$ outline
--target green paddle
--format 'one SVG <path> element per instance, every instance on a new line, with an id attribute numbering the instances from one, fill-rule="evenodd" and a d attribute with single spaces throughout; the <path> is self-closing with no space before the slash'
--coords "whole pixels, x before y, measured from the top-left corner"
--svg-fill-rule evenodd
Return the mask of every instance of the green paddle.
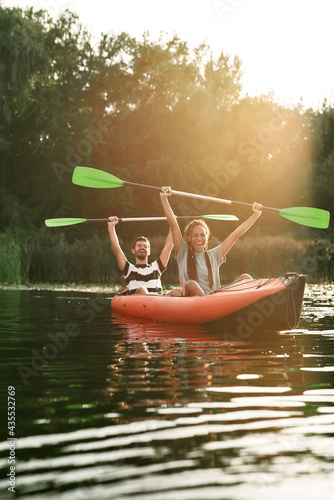
<path id="1" fill-rule="evenodd" d="M 148 189 L 152 189 L 161 191 L 160 187 L 145 185 L 122 180 L 107 172 L 89 167 L 77 166 L 74 170 L 72 179 L 73 183 L 81 186 L 93 188 L 113 188 L 127 186 L 131 186 Z M 306 207 L 295 207 L 279 209 L 263 206 L 263 210 L 276 213 L 285 218 L 296 223 L 310 227 L 326 229 L 329 225 L 330 215 L 328 211 L 316 208 Z M 172 190 L 172 194 L 194 198 L 226 204 L 251 207 L 251 203 L 239 202 L 207 196 Z"/>
<path id="2" fill-rule="evenodd" d="M 48 227 L 58 227 L 65 226 L 74 225 L 87 222 L 108 222 L 108 218 L 89 219 L 83 218 L 55 218 L 45 220 L 45 225 Z M 207 215 L 185 216 L 177 216 L 178 219 L 199 219 L 199 218 L 216 220 L 225 221 L 234 221 L 239 220 L 235 215 L 228 215 L 218 214 L 216 215 Z M 167 217 L 137 217 L 133 218 L 119 218 L 118 220 L 121 222 L 148 221 L 158 221 L 167 220 Z"/>

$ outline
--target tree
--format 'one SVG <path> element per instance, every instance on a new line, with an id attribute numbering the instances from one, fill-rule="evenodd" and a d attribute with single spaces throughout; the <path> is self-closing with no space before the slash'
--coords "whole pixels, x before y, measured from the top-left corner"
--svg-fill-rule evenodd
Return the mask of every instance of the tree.
<path id="1" fill-rule="evenodd" d="M 72 170 L 77 164 L 93 166 L 109 171 L 126 180 L 155 185 L 171 185 L 175 189 L 248 202 L 256 201 L 281 208 L 295 205 L 316 205 L 324 208 L 332 204 L 328 180 L 332 173 L 332 131 L 334 120 L 329 108 L 318 114 L 278 105 L 268 95 L 257 98 L 241 97 L 241 61 L 237 58 L 232 59 L 223 52 L 215 59 L 205 43 L 193 50 L 177 36 L 152 41 L 145 33 L 139 41 L 126 34 L 102 34 L 97 46 L 93 46 L 90 36 L 73 13 L 66 11 L 57 19 L 52 19 L 47 13 L 0 8 L 0 115 L 1 183 L 3 190 L 2 226 L 20 226 L 42 231 L 44 218 L 52 217 L 126 215 L 150 215 L 161 212 L 159 197 L 137 190 L 91 190 L 74 186 L 71 181 Z M 193 214 L 217 210 L 217 206 L 180 198 L 172 201 L 177 213 Z M 67 239 L 82 238 L 99 229 L 80 226 L 67 232 Z M 286 220 L 274 227 L 269 218 L 258 226 L 267 231 L 290 230 L 291 226 Z M 124 227 L 121 231 L 127 239 L 129 230 Z M 247 217 L 242 208 L 238 216 Z"/>
<path id="2" fill-rule="evenodd" d="M 314 202 L 317 206 L 329 210 L 333 215 L 334 211 L 333 189 L 334 183 L 334 111 L 332 107 L 327 104 L 326 99 L 323 104 L 322 109 L 315 113 L 310 113 L 309 117 L 312 129 L 313 147 L 312 161 L 313 171 L 313 180 L 312 191 Z"/>

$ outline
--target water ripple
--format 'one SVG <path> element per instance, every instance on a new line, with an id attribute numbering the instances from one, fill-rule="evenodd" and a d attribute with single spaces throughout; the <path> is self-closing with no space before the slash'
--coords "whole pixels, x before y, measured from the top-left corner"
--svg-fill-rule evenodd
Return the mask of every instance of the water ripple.
<path id="1" fill-rule="evenodd" d="M 313 499 L 330 500 L 332 496 L 334 448 L 334 393 L 332 373 L 334 369 L 333 314 L 328 317 L 326 307 L 306 311 L 300 329 L 290 332 L 254 332 L 247 338 L 230 341 L 217 329 L 169 325 L 111 317 L 109 300 L 102 308 L 93 294 L 84 297 L 75 291 L 40 292 L 13 292 L 12 306 L 6 308 L 5 323 L 0 328 L 5 347 L 2 377 L 17 388 L 18 428 L 17 497 L 26 500 L 90 500 L 94 499 L 137 500 L 278 500 Z M 49 332 L 62 332 L 70 321 L 80 326 L 80 335 L 71 339 L 67 347 L 38 367 L 25 386 L 17 371 L 18 366 L 32 367 L 33 352 L 44 353 Z M 8 469 L 8 444 L 5 427 L 0 446 L 0 468 L 5 479 Z M 1 479 L 1 499 L 12 498 L 5 480 Z M 78 314 L 89 307 L 94 311 L 94 319 Z M 8 396 L 3 390 L 2 401 Z"/>

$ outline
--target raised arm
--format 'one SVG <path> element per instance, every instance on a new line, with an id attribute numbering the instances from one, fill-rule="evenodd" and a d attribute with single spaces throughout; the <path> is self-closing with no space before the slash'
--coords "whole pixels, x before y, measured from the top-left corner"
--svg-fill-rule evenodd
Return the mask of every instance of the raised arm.
<path id="1" fill-rule="evenodd" d="M 182 242 L 182 236 L 177 220 L 169 203 L 168 198 L 172 193 L 171 187 L 163 187 L 160 194 L 162 205 L 170 227 L 174 246 L 176 253 L 178 253 Z"/>
<path id="2" fill-rule="evenodd" d="M 223 241 L 221 245 L 222 249 L 222 255 L 225 256 L 239 238 L 242 235 L 251 227 L 262 214 L 262 204 L 254 202 L 252 206 L 253 215 L 243 223 Z"/>
<path id="3" fill-rule="evenodd" d="M 166 239 L 165 244 L 160 254 L 160 260 L 164 268 L 165 267 L 166 267 L 168 263 L 173 246 L 173 240 L 172 236 L 171 227 L 169 227 L 169 231 L 167 236 Z"/>
<path id="4" fill-rule="evenodd" d="M 127 261 L 127 260 L 119 244 L 119 241 L 116 233 L 115 226 L 118 222 L 118 218 L 115 216 L 111 216 L 113 217 L 109 217 L 108 226 L 108 230 L 112 248 L 114 252 L 117 262 L 120 271 L 123 271 L 124 268 Z"/>

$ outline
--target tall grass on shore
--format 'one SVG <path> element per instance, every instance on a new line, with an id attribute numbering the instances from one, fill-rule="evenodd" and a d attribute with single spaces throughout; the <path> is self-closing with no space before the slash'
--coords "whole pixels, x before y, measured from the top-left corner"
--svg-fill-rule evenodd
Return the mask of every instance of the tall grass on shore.
<path id="1" fill-rule="evenodd" d="M 18 235 L 0 234 L 0 283 L 17 284 L 24 282 L 71 283 L 124 284 L 107 236 L 98 236 L 85 240 L 67 241 L 62 232 L 55 237 L 46 239 L 42 237 L 28 243 L 26 238 L 19 239 Z M 255 278 L 265 278 L 279 276 L 292 271 L 308 275 L 308 282 L 317 283 L 334 281 L 334 243 L 324 239 L 306 240 L 297 239 L 291 235 L 282 236 L 255 236 L 242 239 L 228 253 L 226 263 L 221 266 L 221 283 L 228 283 L 244 272 L 248 272 Z M 168 267 L 162 277 L 163 284 L 178 285 L 178 272 L 173 250 Z M 165 237 L 156 236 L 151 239 L 151 261 L 157 258 L 165 242 Z M 130 241 L 120 241 L 129 260 L 133 262 Z M 219 242 L 213 238 L 210 247 L 216 246 Z"/>
<path id="2" fill-rule="evenodd" d="M 230 281 L 243 272 L 247 272 L 256 278 L 282 276 L 287 272 L 296 272 L 308 275 L 308 282 L 317 283 L 334 281 L 334 244 L 326 239 L 317 239 L 313 240 L 297 239 L 291 235 L 285 235 L 283 236 L 261 236 L 245 238 L 239 241 L 227 256 L 227 261 L 223 270 L 224 280 Z"/>
<path id="3" fill-rule="evenodd" d="M 21 248 L 19 243 L 13 238 L 9 238 L 7 234 L 0 234 L 0 282 L 3 283 L 18 284 L 21 280 Z"/>
<path id="4" fill-rule="evenodd" d="M 71 282 L 100 283 L 111 283 L 119 280 L 117 264 L 110 245 L 109 239 L 96 237 L 82 241 L 77 240 L 71 243 L 66 240 L 62 233 L 57 241 L 47 246 L 38 245 L 35 250 L 32 261 L 30 271 L 30 279 L 33 281 L 63 283 Z"/>

